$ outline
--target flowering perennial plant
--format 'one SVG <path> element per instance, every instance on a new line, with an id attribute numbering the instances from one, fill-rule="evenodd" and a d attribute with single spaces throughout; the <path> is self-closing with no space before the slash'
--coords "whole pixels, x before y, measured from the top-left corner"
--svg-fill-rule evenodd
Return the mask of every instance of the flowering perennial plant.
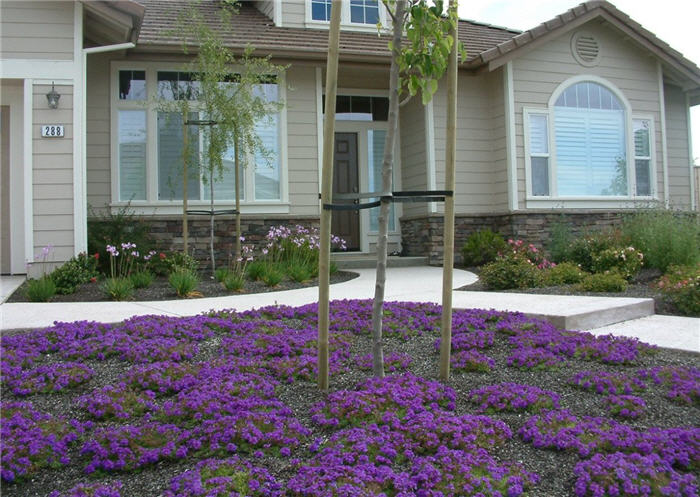
<path id="1" fill-rule="evenodd" d="M 20 371 L 15 371 L 15 375 L 8 375 L 7 382 L 13 393 L 24 396 L 39 393 L 53 393 L 61 391 L 68 388 L 72 388 L 87 382 L 93 377 L 94 371 L 90 368 L 80 363 L 74 362 L 69 362 L 65 363 L 56 363 L 39 366 L 32 369 Z"/>
<path id="2" fill-rule="evenodd" d="M 119 481 L 117 481 L 108 485 L 99 483 L 85 484 L 81 483 L 75 486 L 66 492 L 53 491 L 48 497 L 121 497 L 121 491 L 123 484 Z"/>
<path id="3" fill-rule="evenodd" d="M 488 373 L 490 371 L 495 367 L 495 362 L 492 358 L 481 353 L 473 349 L 468 349 L 466 350 L 461 350 L 451 354 L 450 360 L 451 366 L 455 371 Z"/>
<path id="4" fill-rule="evenodd" d="M 159 395 L 168 395 L 179 392 L 187 388 L 194 386 L 197 382 L 196 376 L 201 366 L 200 364 L 186 364 L 170 361 L 164 361 L 135 366 L 120 377 L 123 382 L 132 388 L 151 391 Z"/>
<path id="5" fill-rule="evenodd" d="M 523 348 L 516 348 L 507 360 L 508 366 L 516 367 L 522 369 L 545 370 L 551 370 L 561 367 L 564 360 L 561 356 L 553 353 L 545 349 L 541 348 L 521 347 Z"/>
<path id="6" fill-rule="evenodd" d="M 384 362 L 385 370 L 389 373 L 394 373 L 407 370 L 412 362 L 412 358 L 409 354 L 392 352 L 384 356 Z M 366 354 L 362 355 L 355 355 L 352 359 L 354 363 L 360 370 L 371 371 L 372 369 L 372 354 Z"/>
<path id="7" fill-rule="evenodd" d="M 164 497 L 281 497 L 285 495 L 280 484 L 266 469 L 256 466 L 237 457 L 233 457 L 225 460 L 209 459 L 199 462 L 195 468 L 173 478 L 168 489 L 164 494 Z"/>
<path id="8" fill-rule="evenodd" d="M 626 418 L 638 418 L 643 414 L 646 404 L 643 399 L 637 396 L 629 395 L 609 395 L 605 400 L 605 407 L 610 414 L 617 417 Z"/>
<path id="9" fill-rule="evenodd" d="M 369 422 L 381 422 L 388 413 L 396 412 L 411 413 L 441 408 L 454 409 L 455 393 L 453 389 L 441 383 L 426 380 L 409 373 L 382 378 L 373 378 L 361 383 L 352 391 L 339 391 L 331 393 L 326 400 L 311 407 L 312 421 L 319 425 L 340 428 L 350 425 L 357 425 Z"/>
<path id="10" fill-rule="evenodd" d="M 673 401 L 680 404 L 700 406 L 700 369 L 680 367 L 667 366 L 665 367 L 659 367 L 638 371 L 638 376 L 643 379 L 648 379 L 659 385 L 663 385 L 668 388 L 667 397 Z"/>
<path id="11" fill-rule="evenodd" d="M 503 411 L 525 411 L 538 412 L 544 409 L 559 408 L 559 395 L 553 392 L 540 389 L 531 385 L 511 383 L 502 383 L 471 390 L 468 395 L 469 401 L 478 405 L 479 412 L 493 413 Z"/>
<path id="12" fill-rule="evenodd" d="M 646 389 L 645 383 L 638 378 L 620 373 L 588 371 L 583 371 L 576 374 L 569 379 L 568 383 L 582 389 L 594 392 L 598 394 L 622 394 L 629 395 Z"/>
<path id="13" fill-rule="evenodd" d="M 128 387 L 124 382 L 116 385 L 109 385 L 78 398 L 78 405 L 96 419 L 117 419 L 121 420 L 138 417 L 149 411 L 154 411 L 158 407 L 154 401 L 156 395 L 151 391 L 137 392 Z"/>
<path id="14" fill-rule="evenodd" d="M 69 422 L 61 418 L 53 416 L 37 411 L 30 402 L 1 402 L 0 407 L 3 417 L 0 429 L 0 437 L 3 441 L 0 445 L 1 476 L 3 480 L 10 482 L 28 477 L 46 467 L 57 467 L 68 464 L 70 460 L 68 454 L 69 447 L 88 426 L 73 420 Z"/>
<path id="15" fill-rule="evenodd" d="M 663 496 L 693 497 L 698 495 L 699 488 L 696 476 L 676 472 L 657 455 L 653 454 L 645 456 L 637 453 L 627 454 L 618 452 L 610 454 L 596 454 L 589 460 L 578 463 L 574 469 L 576 480 L 574 484 L 574 492 L 577 497 L 638 496 L 642 497 Z"/>

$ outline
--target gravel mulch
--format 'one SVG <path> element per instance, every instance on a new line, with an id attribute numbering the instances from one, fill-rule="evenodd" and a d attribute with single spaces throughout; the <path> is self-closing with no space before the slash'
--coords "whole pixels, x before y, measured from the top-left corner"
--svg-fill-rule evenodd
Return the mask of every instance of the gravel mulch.
<path id="1" fill-rule="evenodd" d="M 238 292 L 229 292 L 218 282 L 212 279 L 210 272 L 200 274 L 200 281 L 196 290 L 200 294 L 193 298 L 202 298 L 283 291 L 301 288 L 317 286 L 319 282 L 317 278 L 300 283 L 290 280 L 286 280 L 273 287 L 268 286 L 260 281 L 246 281 L 243 289 Z M 174 300 L 179 298 L 168 282 L 167 277 L 157 277 L 148 288 L 135 289 L 131 301 L 151 301 Z M 74 293 L 65 295 L 55 295 L 48 302 L 106 302 L 110 301 L 102 291 L 99 282 L 81 284 Z M 30 302 L 26 295 L 27 282 L 25 282 L 11 295 L 7 302 L 11 303 Z M 345 271 L 338 271 L 331 275 L 330 284 L 345 282 L 358 277 L 357 273 Z"/>
<path id="2" fill-rule="evenodd" d="M 577 372 L 585 370 L 609 371 L 633 374 L 636 369 L 657 366 L 682 366 L 700 368 L 700 354 L 660 349 L 654 355 L 645 355 L 633 366 L 603 365 L 597 362 L 572 360 L 564 367 L 550 371 L 523 370 L 507 366 L 507 358 L 512 350 L 508 335 L 497 333 L 493 347 L 483 351 L 495 360 L 496 365 L 490 373 L 453 373 L 450 384 L 457 392 L 456 414 L 476 414 L 476 407 L 467 401 L 467 394 L 471 389 L 502 382 L 525 383 L 556 392 L 561 396 L 561 407 L 570 410 L 578 416 L 606 416 L 602 395 L 584 392 L 567 384 L 567 380 Z M 77 448 L 73 448 L 70 456 L 75 463 L 63 468 L 42 470 L 27 481 L 17 484 L 3 484 L 2 493 L 4 497 L 45 496 L 54 489 L 66 490 L 79 482 L 92 481 L 108 482 L 120 479 L 124 483 L 123 497 L 158 496 L 166 489 L 171 478 L 195 466 L 197 461 L 188 459 L 175 462 L 161 462 L 129 473 L 104 473 L 85 476 Z M 537 449 L 515 436 L 494 452 L 500 461 L 517 461 L 527 469 L 540 475 L 541 479 L 530 496 L 565 497 L 573 495 L 573 467 L 580 460 L 576 453 Z M 83 420 L 88 419 L 75 402 L 78 396 L 116 381 L 132 364 L 114 359 L 88 360 L 83 362 L 97 372 L 88 384 L 62 393 L 33 395 L 27 398 L 16 397 L 5 389 L 2 394 L 2 401 L 29 400 L 42 411 Z M 666 399 L 664 388 L 650 383 L 648 388 L 639 394 L 646 402 L 645 414 L 639 420 L 622 422 L 640 431 L 653 427 L 681 427 L 698 424 L 700 413 L 699 407 L 677 405 Z M 436 380 L 438 375 L 438 354 L 434 345 L 438 332 L 428 332 L 422 335 L 405 338 L 385 337 L 384 344 L 385 355 L 392 352 L 407 353 L 414 360 L 408 370 L 427 379 Z M 316 387 L 315 382 L 299 380 L 281 385 L 277 397 L 289 407 L 300 422 L 312 431 L 309 442 L 320 437 L 327 438 L 330 433 L 311 422 L 309 408 L 326 397 Z M 268 456 L 258 458 L 244 457 L 265 468 L 282 481 L 286 481 L 292 473 L 287 459 Z M 369 377 L 370 372 L 351 369 L 331 376 L 331 392 L 343 389 L 353 389 L 358 382 Z M 223 335 L 219 334 L 200 343 L 199 353 L 190 362 L 211 361 L 218 353 Z M 531 415 L 526 413 L 500 413 L 491 416 L 505 422 L 515 434 Z M 368 335 L 354 336 L 351 344 L 352 354 L 367 354 L 371 352 L 371 341 Z M 292 451 L 291 458 L 309 459 L 308 443 Z M 50 362 L 56 357 L 44 356 L 41 361 Z"/>

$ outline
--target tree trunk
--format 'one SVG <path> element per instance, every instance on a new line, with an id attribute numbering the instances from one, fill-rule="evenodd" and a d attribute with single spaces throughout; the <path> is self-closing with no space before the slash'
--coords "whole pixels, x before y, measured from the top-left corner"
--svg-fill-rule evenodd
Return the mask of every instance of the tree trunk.
<path id="1" fill-rule="evenodd" d="M 337 87 L 338 57 L 339 47 L 339 32 L 341 8 L 340 2 L 334 2 L 334 6 L 331 10 L 331 18 L 329 32 L 329 48 L 326 73 L 326 98 L 324 132 L 321 195 L 321 204 L 319 270 L 318 349 L 318 385 L 320 390 L 327 390 L 329 383 L 329 314 L 330 246 L 332 214 L 330 210 L 323 209 L 323 205 L 332 203 L 334 144 L 335 106 Z"/>
<path id="2" fill-rule="evenodd" d="M 440 362 L 440 380 L 449 381 L 450 367 L 452 315 L 452 298 L 454 251 L 454 194 L 445 198 L 444 228 L 443 243 L 443 281 L 442 304 Z M 449 31 L 454 41 L 448 64 L 447 77 L 447 118 L 445 170 L 445 189 L 454 192 L 455 184 L 456 140 L 457 106 L 457 52 L 458 34 L 456 26 Z M 458 0 L 451 0 L 450 9 L 456 12 Z"/>
<path id="3" fill-rule="evenodd" d="M 380 206 L 380 212 L 378 220 L 377 258 L 375 292 L 372 313 L 372 338 L 373 374 L 377 377 L 384 377 L 384 364 L 382 344 L 382 326 L 383 310 L 386 276 L 388 233 L 390 209 L 390 201 L 383 199 Z M 394 53 L 392 57 L 390 72 L 390 80 L 388 126 L 386 137 L 382 169 L 382 193 L 392 192 L 392 173 L 394 148 L 398 129 L 399 95 L 399 77 L 398 52 L 401 46 L 405 5 L 405 0 L 397 0 L 392 39 Z"/>
<path id="4" fill-rule="evenodd" d="M 241 257 L 241 225 L 240 202 L 240 176 L 239 167 L 240 163 L 239 148 L 239 137 L 238 130 L 234 129 L 234 166 L 235 170 L 234 174 L 235 180 L 235 190 L 236 194 L 235 201 L 235 208 L 236 212 L 235 217 L 235 234 L 236 238 L 235 245 L 235 260 L 238 261 Z"/>
<path id="5" fill-rule="evenodd" d="M 216 268 L 214 246 L 215 227 L 214 204 L 214 171 L 210 170 L 210 236 L 210 252 L 212 271 L 212 277 L 215 277 L 215 272 Z M 211 156 L 210 159 L 211 162 Z"/>
<path id="6" fill-rule="evenodd" d="M 183 253 L 188 254 L 188 217 L 187 213 L 188 207 L 188 150 L 189 135 L 187 122 L 188 118 L 188 113 L 186 110 L 183 114 L 183 224 L 182 222 L 183 230 Z"/>

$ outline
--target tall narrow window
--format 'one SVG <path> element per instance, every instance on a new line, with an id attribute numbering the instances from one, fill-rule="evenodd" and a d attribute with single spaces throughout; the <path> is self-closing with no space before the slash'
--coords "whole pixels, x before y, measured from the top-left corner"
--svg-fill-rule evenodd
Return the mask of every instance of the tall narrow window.
<path id="1" fill-rule="evenodd" d="M 587 81 L 575 84 L 565 90 L 556 101 L 554 109 L 554 135 L 556 147 L 557 167 L 556 181 L 559 196 L 624 196 L 628 195 L 625 121 L 625 112 L 618 98 L 608 89 L 597 83 Z"/>
<path id="2" fill-rule="evenodd" d="M 375 130 L 368 130 L 368 139 L 369 191 L 373 192 L 382 190 L 382 168 L 384 151 L 384 147 L 386 136 L 386 130 Z M 369 209 L 370 223 L 370 231 L 378 231 L 378 226 L 379 207 Z M 390 204 L 389 231 L 395 231 L 395 211 L 394 204 Z M 372 198 L 371 201 L 380 200 L 377 198 Z"/>
<path id="3" fill-rule="evenodd" d="M 650 126 L 650 121 L 645 119 L 633 119 L 635 162 L 636 196 L 649 196 L 652 194 L 650 164 L 651 166 Z"/>
<path id="4" fill-rule="evenodd" d="M 312 19 L 319 21 L 329 21 L 331 16 L 331 12 L 332 0 L 311 0 L 311 5 Z"/>
<path id="5" fill-rule="evenodd" d="M 548 139 L 548 118 L 546 114 L 535 114 L 533 113 L 529 115 L 529 130 L 530 134 L 529 143 L 531 186 L 533 196 L 550 196 L 549 179 L 549 163 L 550 159 Z"/>
<path id="6" fill-rule="evenodd" d="M 118 153 L 119 175 L 119 201 L 146 200 L 146 110 L 118 110 Z"/>
<path id="7" fill-rule="evenodd" d="M 158 112 L 158 200 L 183 200 L 184 157 L 183 128 L 182 114 L 176 113 Z M 199 172 L 196 164 L 190 163 L 188 181 L 188 200 L 196 200 L 200 199 L 200 191 Z M 188 156 L 195 161 L 199 156 L 199 138 L 197 126 L 187 127 L 189 135 L 188 143 L 190 148 Z M 190 113 L 189 119 L 198 120 L 198 113 Z"/>

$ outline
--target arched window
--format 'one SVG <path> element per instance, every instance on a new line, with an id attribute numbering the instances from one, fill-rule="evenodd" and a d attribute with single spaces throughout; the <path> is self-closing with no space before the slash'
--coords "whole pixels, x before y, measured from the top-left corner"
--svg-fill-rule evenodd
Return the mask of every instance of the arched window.
<path id="1" fill-rule="evenodd" d="M 557 167 L 556 172 L 557 190 L 559 196 L 628 196 L 626 138 L 626 119 L 624 107 L 620 101 L 610 90 L 595 82 L 583 81 L 568 87 L 557 99 L 554 106 L 554 140 L 556 151 Z"/>
<path id="2" fill-rule="evenodd" d="M 653 118 L 646 116 L 629 116 L 630 106 L 621 93 L 594 76 L 580 77 L 562 85 L 550 98 L 549 107 L 540 109 L 526 108 L 524 112 L 528 196 L 566 199 L 579 197 L 591 199 L 617 197 L 650 197 L 654 195 L 653 167 L 654 145 Z"/>

